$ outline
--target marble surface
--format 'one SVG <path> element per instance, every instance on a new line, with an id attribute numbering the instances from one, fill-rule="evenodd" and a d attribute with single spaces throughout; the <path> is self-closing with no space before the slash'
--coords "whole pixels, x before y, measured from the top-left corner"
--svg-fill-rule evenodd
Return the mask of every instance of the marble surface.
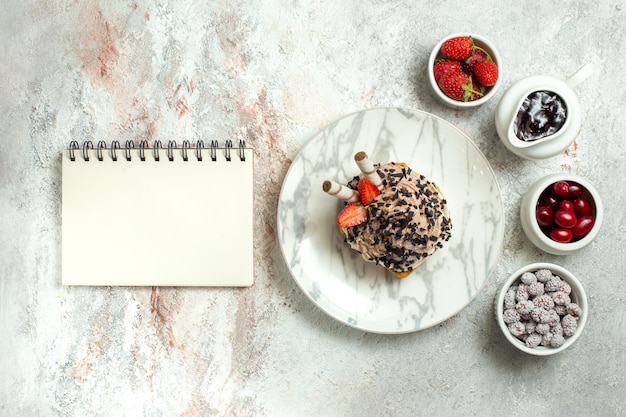
<path id="1" fill-rule="evenodd" d="M 626 100 L 626 76 L 619 62 L 626 54 L 626 9 L 622 1 L 506 2 L 476 0 L 470 8 L 479 18 L 468 17 L 466 1 L 308 1 L 117 2 L 28 0 L 8 5 L 0 16 L 0 325 L 0 416 L 418 416 L 625 415 L 626 317 L 623 272 L 626 268 L 624 204 L 625 149 L 622 136 L 626 126 L 621 104 Z M 277 242 L 277 204 L 282 182 L 294 156 L 311 136 L 338 117 L 372 107 L 416 108 L 438 115 L 466 133 L 490 161 L 502 190 L 506 223 L 504 246 L 493 272 L 476 298 L 458 314 L 428 330 L 402 335 L 382 335 L 360 331 L 332 319 L 311 302 L 290 276 Z M 198 139 L 243 139 L 255 149 L 255 286 L 245 289 L 66 287 L 60 286 L 60 153 L 71 140 L 192 141 Z M 556 262 L 576 273 L 588 292 L 590 317 L 583 335 L 570 349 L 552 358 L 526 356 L 506 344 L 493 318 L 493 300 L 499 285 L 523 264 L 542 261 Z M 596 71 L 576 88 L 583 114 L 581 133 L 567 150 L 548 160 L 532 161 L 519 158 L 502 146 L 495 133 L 494 110 L 500 95 L 518 79 L 539 73 L 564 79 L 589 62 Z M 568 171 L 592 180 L 605 201 L 605 222 L 596 240 L 579 254 L 559 257 L 540 252 L 524 237 L 518 215 L 522 192 L 539 176 L 557 171 Z M 475 110 L 451 110 L 440 105 L 428 88 L 425 65 L 431 48 L 442 36 L 464 30 L 485 35 L 498 47 L 503 61 L 503 86 L 496 99 Z"/>
<path id="2" fill-rule="evenodd" d="M 458 312 L 476 297 L 495 265 L 503 243 L 505 221 L 501 194 L 495 175 L 484 156 L 468 138 L 451 124 L 431 114 L 415 110 L 392 108 L 376 108 L 350 114 L 337 120 L 312 137 L 293 160 L 282 187 L 278 207 L 278 237 L 285 260 L 295 280 L 314 303 L 341 322 L 362 330 L 377 333 L 408 333 L 436 325 Z M 344 203 L 338 199 L 324 194 L 321 184 L 328 179 L 344 185 L 361 172 L 353 157 L 364 150 L 372 163 L 403 162 L 436 184 L 443 192 L 453 225 L 451 237 L 407 279 L 398 280 L 378 265 L 368 263 L 345 243 L 345 238 L 335 226 L 337 215 Z"/>

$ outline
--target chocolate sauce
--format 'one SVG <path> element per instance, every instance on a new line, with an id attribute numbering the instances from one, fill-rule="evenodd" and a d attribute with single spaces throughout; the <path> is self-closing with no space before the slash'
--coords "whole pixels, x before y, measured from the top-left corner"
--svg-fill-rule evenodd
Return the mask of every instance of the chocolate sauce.
<path id="1" fill-rule="evenodd" d="M 555 134 L 564 125 L 567 115 L 567 108 L 562 98 L 554 92 L 545 90 L 543 91 L 536 91 L 527 96 L 518 111 L 514 126 L 514 132 L 519 139 L 527 142 L 537 140 Z"/>

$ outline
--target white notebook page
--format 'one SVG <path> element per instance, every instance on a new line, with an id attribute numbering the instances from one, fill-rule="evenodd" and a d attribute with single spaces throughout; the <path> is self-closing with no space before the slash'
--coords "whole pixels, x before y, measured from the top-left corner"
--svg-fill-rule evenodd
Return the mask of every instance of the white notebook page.
<path id="1" fill-rule="evenodd" d="M 241 150 L 231 149 L 231 161 L 226 160 L 223 149 L 217 149 L 217 161 L 212 161 L 208 149 L 202 150 L 202 161 L 197 160 L 195 148 L 188 151 L 188 161 L 183 160 L 180 149 L 172 150 L 173 162 L 168 159 L 167 149 L 160 149 L 157 162 L 152 149 L 145 149 L 145 161 L 140 161 L 138 149 L 128 151 L 132 161 L 126 161 L 124 148 L 116 151 L 117 161 L 112 160 L 110 150 L 104 151 L 100 162 L 94 149 L 86 151 L 89 161 L 84 161 L 82 149 L 75 151 L 75 160 L 71 162 L 69 151 L 64 152 L 62 167 L 62 283 L 66 285 L 156 286 L 248 286 L 253 284 L 253 150 L 248 148 Z M 240 160 L 238 152 L 245 152 L 245 161 Z"/>

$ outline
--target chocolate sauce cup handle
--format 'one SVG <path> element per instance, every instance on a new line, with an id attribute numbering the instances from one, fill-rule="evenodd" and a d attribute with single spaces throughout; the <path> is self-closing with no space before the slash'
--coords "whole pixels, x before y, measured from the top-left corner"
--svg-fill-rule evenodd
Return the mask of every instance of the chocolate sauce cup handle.
<path id="1" fill-rule="evenodd" d="M 566 81 L 566 83 L 569 87 L 573 89 L 579 84 L 583 81 L 590 76 L 593 71 L 591 64 L 586 64 L 581 68 Z"/>

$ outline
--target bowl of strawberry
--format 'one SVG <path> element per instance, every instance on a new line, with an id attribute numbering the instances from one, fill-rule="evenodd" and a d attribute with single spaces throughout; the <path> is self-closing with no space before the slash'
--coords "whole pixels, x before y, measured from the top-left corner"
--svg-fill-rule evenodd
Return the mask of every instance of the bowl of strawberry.
<path id="1" fill-rule="evenodd" d="M 470 108 L 482 105 L 495 95 L 501 83 L 500 55 L 494 45 L 484 37 L 474 34 L 453 34 L 441 40 L 432 50 L 428 63 L 428 73 L 429 81 L 435 95 L 445 104 L 454 108 Z"/>
<path id="2" fill-rule="evenodd" d="M 577 251 L 588 245 L 597 235 L 601 227 L 603 216 L 603 206 L 599 194 L 593 185 L 584 178 L 573 174 L 565 173 L 556 173 L 543 177 L 530 186 L 528 190 L 523 196 L 520 211 L 521 225 L 526 235 L 534 245 L 546 252 L 557 255 L 566 255 Z"/>

